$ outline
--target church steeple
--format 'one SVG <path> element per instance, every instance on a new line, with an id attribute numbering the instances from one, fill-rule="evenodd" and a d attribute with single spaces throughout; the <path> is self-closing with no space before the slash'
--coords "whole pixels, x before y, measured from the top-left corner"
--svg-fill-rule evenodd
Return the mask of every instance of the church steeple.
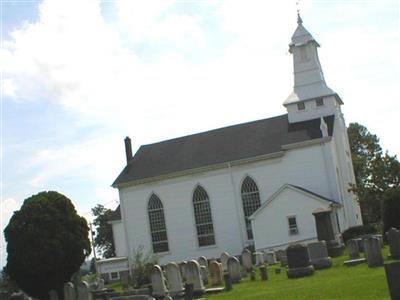
<path id="1" fill-rule="evenodd" d="M 326 84 L 322 69 L 318 55 L 318 50 L 319 44 L 303 25 L 303 21 L 298 12 L 297 23 L 297 27 L 291 39 L 291 43 L 289 45 L 289 51 L 293 56 L 294 82 L 293 91 L 284 102 L 283 105 L 287 107 L 289 112 L 289 106 L 307 107 L 307 102 L 314 100 L 315 101 L 318 99 L 320 105 L 322 98 L 329 97 L 335 99 L 335 106 L 342 104 L 340 97 L 332 90 Z"/>

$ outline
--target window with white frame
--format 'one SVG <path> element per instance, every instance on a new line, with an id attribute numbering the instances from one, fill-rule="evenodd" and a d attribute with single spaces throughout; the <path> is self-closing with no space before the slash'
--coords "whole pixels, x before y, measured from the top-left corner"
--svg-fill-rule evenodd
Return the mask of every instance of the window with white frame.
<path id="1" fill-rule="evenodd" d="M 149 200 L 148 205 L 148 212 L 150 228 L 153 250 L 153 252 L 156 253 L 165 252 L 169 250 L 168 240 L 167 235 L 164 212 L 162 203 L 158 196 L 152 194 Z"/>
<path id="2" fill-rule="evenodd" d="M 288 221 L 289 233 L 292 234 L 298 234 L 298 228 L 297 223 L 296 216 L 289 216 L 287 217 Z"/>
<path id="3" fill-rule="evenodd" d="M 199 247 L 213 245 L 215 245 L 215 240 L 213 224 L 210 202 L 208 195 L 204 188 L 200 186 L 197 186 L 193 194 L 193 203 L 195 220 Z"/>
<path id="4" fill-rule="evenodd" d="M 299 102 L 301 103 L 297 103 L 297 107 L 299 111 L 304 110 L 305 110 L 305 103 L 303 102 Z"/>
<path id="5" fill-rule="evenodd" d="M 251 177 L 247 176 L 244 180 L 241 187 L 241 195 L 245 220 L 247 235 L 248 239 L 251 240 L 253 239 L 253 234 L 251 226 L 251 222 L 249 218 L 261 205 L 259 191 L 257 186 L 255 182 Z"/>
<path id="6" fill-rule="evenodd" d="M 117 272 L 111 272 L 110 274 L 110 278 L 113 280 L 115 280 L 119 279 L 119 273 Z"/>

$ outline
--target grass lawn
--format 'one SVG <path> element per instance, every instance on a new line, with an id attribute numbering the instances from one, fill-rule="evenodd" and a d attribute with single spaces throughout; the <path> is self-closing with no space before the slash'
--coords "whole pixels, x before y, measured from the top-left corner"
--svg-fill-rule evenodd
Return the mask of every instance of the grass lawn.
<path id="1" fill-rule="evenodd" d="M 243 299 L 249 300 L 276 299 L 280 299 L 311 300 L 316 299 L 320 300 L 325 299 L 343 299 L 372 300 L 390 299 L 386 279 L 385 272 L 383 267 L 375 268 L 368 268 L 366 263 L 352 267 L 343 266 L 343 262 L 348 259 L 347 253 L 340 257 L 333 259 L 333 266 L 328 269 L 316 271 L 313 276 L 297 279 L 288 279 L 285 271 L 283 268 L 281 274 L 275 274 L 274 270 L 278 266 L 272 266 L 268 267 L 268 281 L 261 281 L 259 272 L 257 272 L 257 281 L 250 281 L 249 276 L 243 279 L 241 283 L 234 285 L 232 291 L 208 296 L 205 298 L 214 300 L 232 299 L 236 300 Z M 386 263 L 388 250 L 385 246 L 384 253 L 384 258 Z"/>

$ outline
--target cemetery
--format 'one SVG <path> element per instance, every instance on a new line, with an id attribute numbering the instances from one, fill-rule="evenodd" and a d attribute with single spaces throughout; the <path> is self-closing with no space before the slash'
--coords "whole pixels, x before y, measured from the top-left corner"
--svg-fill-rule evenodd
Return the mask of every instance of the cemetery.
<path id="1" fill-rule="evenodd" d="M 219 258 L 200 257 L 196 260 L 189 260 L 176 263 L 172 262 L 165 265 L 154 265 L 150 271 L 150 284 L 134 289 L 131 276 L 124 278 L 117 282 L 107 284 L 101 279 L 88 283 L 84 281 L 74 284 L 69 282 L 64 285 L 63 294 L 65 300 L 108 299 L 114 300 L 157 299 L 161 300 L 174 299 L 328 299 L 400 299 L 400 262 L 399 257 L 400 231 L 392 227 L 387 233 L 387 245 L 383 245 L 383 236 L 367 234 L 347 241 L 347 246 L 340 255 L 329 256 L 325 241 L 306 243 L 293 243 L 285 249 L 253 252 L 245 248 L 239 256 L 232 256 L 224 251 Z M 58 300 L 56 291 L 50 291 L 49 296 L 50 300 Z M 15 294 L 11 299 L 27 299 Z"/>

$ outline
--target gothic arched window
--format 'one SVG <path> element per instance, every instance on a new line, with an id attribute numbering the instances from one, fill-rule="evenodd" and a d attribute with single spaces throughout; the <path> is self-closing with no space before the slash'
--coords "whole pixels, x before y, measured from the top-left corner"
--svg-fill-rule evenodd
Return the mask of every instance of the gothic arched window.
<path id="1" fill-rule="evenodd" d="M 193 203 L 195 219 L 198 239 L 198 243 L 201 248 L 203 246 L 214 245 L 215 243 L 214 231 L 210 203 L 208 195 L 202 186 L 197 186 L 193 194 Z"/>
<path id="2" fill-rule="evenodd" d="M 249 219 L 248 219 L 261 205 L 258 187 L 254 181 L 251 177 L 247 176 L 244 180 L 241 187 L 241 195 L 245 220 L 247 235 L 248 239 L 251 240 L 253 239 L 253 235 L 251 227 L 251 223 Z"/>
<path id="3" fill-rule="evenodd" d="M 167 234 L 164 212 L 162 203 L 158 196 L 152 194 L 149 200 L 148 205 L 148 212 L 150 228 L 153 250 L 154 253 L 165 252 L 169 250 Z"/>

